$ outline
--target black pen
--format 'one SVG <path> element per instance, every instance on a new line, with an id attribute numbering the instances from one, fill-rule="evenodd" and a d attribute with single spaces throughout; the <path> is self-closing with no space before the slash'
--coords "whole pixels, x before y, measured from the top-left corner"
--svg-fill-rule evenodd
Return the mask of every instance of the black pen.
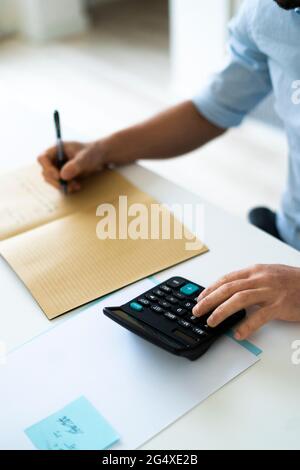
<path id="1" fill-rule="evenodd" d="M 54 113 L 54 118 L 56 134 L 57 142 L 57 160 L 56 165 L 59 170 L 63 167 L 66 162 L 63 145 L 61 130 L 59 112 L 56 110 Z M 60 179 L 60 184 L 62 191 L 63 189 L 64 194 L 68 194 L 68 183 L 64 180 Z"/>

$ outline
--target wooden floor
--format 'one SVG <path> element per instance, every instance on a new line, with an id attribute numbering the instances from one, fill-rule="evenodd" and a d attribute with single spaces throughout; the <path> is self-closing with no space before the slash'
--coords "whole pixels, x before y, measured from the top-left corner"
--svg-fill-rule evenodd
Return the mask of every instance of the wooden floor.
<path id="1" fill-rule="evenodd" d="M 1 135 L 10 151 L 1 156 L 1 168 L 6 169 L 30 162 L 42 148 L 53 142 L 51 114 L 54 108 L 59 108 L 63 116 L 65 139 L 92 139 L 147 117 L 174 101 L 171 84 L 169 38 L 168 2 L 164 0 L 125 0 L 98 7 L 92 14 L 93 29 L 87 35 L 49 44 L 32 44 L 20 39 L 12 39 L 0 42 L 0 111 Z M 280 133 L 249 123 L 202 149 L 182 158 L 145 163 L 148 167 L 234 213 L 244 216 L 250 207 L 257 204 L 265 204 L 277 207 L 285 177 L 286 155 L 285 139 Z M 23 154 L 23 145 L 30 139 L 32 150 L 31 154 Z"/>

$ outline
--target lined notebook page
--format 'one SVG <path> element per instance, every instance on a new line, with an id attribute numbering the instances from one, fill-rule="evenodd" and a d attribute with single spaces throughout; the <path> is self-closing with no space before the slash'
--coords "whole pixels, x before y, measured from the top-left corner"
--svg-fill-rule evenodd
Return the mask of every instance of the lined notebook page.
<path id="1" fill-rule="evenodd" d="M 0 174 L 0 240 L 3 240 L 65 216 L 102 202 L 102 198 L 108 194 L 110 186 L 114 186 L 123 185 L 126 180 L 117 173 L 110 170 L 106 170 L 87 179 L 82 182 L 83 186 L 81 191 L 75 194 L 71 194 L 66 197 L 59 191 L 48 184 L 44 180 L 41 173 L 41 168 L 37 163 L 13 172 Z M 129 182 L 124 187 L 124 189 L 128 188 Z"/>
<path id="2" fill-rule="evenodd" d="M 111 239 L 102 240 L 97 237 L 96 229 L 99 218 L 96 214 L 97 205 L 94 197 L 94 206 L 45 224 L 1 242 L 1 253 L 28 288 L 49 319 L 52 319 L 70 310 L 152 274 L 207 251 L 206 247 L 202 245 L 198 250 L 186 251 L 186 239 L 174 239 L 172 227 L 177 222 L 171 215 L 171 240 L 136 239 L 115 240 Z M 128 195 L 128 206 L 134 203 L 142 203 L 150 210 L 150 205 L 158 202 L 139 190 L 116 172 L 108 171 L 99 188 L 97 196 L 98 202 L 112 203 L 116 209 L 118 220 L 118 199 L 120 195 Z"/>

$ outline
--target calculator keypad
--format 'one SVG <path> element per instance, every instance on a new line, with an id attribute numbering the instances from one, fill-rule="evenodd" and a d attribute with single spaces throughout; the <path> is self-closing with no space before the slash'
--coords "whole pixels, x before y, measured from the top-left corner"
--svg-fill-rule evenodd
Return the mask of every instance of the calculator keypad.
<path id="1" fill-rule="evenodd" d="M 207 320 L 212 312 L 197 318 L 193 313 L 193 309 L 201 292 L 205 289 L 201 286 L 181 277 L 174 277 L 161 283 L 142 293 L 137 297 L 118 307 L 105 307 L 103 313 L 123 327 L 164 349 L 177 355 L 193 360 L 204 354 L 218 337 L 244 318 L 246 314 L 245 310 L 241 310 L 232 315 L 215 328 L 208 327 Z"/>
<path id="2" fill-rule="evenodd" d="M 208 315 L 201 317 L 196 317 L 192 314 L 192 310 L 197 302 L 197 296 L 204 289 L 179 278 L 174 278 L 152 289 L 131 303 L 137 302 L 144 307 L 144 311 L 139 313 L 145 315 L 144 320 L 147 316 L 147 310 L 149 309 L 161 318 L 165 319 L 173 325 L 171 331 L 179 329 L 190 336 L 196 343 L 210 336 L 206 322 Z M 197 286 L 199 290 L 195 290 Z"/>

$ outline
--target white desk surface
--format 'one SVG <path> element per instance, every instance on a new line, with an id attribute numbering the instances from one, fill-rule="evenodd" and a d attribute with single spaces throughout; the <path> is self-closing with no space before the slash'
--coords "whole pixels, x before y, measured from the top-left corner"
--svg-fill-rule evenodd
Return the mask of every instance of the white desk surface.
<path id="1" fill-rule="evenodd" d="M 251 340 L 263 350 L 262 360 L 143 446 L 146 449 L 156 449 L 275 448 L 300 448 L 300 410 L 299 403 L 300 381 L 300 366 L 293 365 L 291 361 L 291 344 L 296 339 L 300 339 L 300 324 L 289 324 L 281 322 L 273 322 L 262 329 Z M 205 204 L 205 240 L 211 252 L 158 274 L 157 278 L 162 280 L 173 275 L 181 275 L 195 280 L 204 285 L 208 285 L 224 273 L 257 263 L 280 263 L 300 266 L 300 253 L 254 228 L 242 220 L 228 215 L 222 210 Z M 52 322 L 48 321 L 24 286 L 4 261 L 0 258 L 1 303 L 0 308 L 0 340 L 6 344 L 8 351 L 17 348 L 37 335 L 52 327 L 57 322 L 64 321 L 64 316 Z M 5 161 L 1 162 L 2 170 L 29 162 L 33 155 L 47 145 L 47 139 L 52 138 L 52 134 L 42 130 L 47 128 L 48 119 L 45 115 L 45 125 L 40 126 L 41 132 L 32 139 L 28 134 L 35 120 L 38 126 L 38 116 L 27 112 L 23 115 L 25 124 L 24 134 L 17 139 L 8 132 L 16 127 L 13 118 L 5 136 L 7 143 L 7 153 L 2 149 L 2 155 L 6 154 Z M 142 167 L 135 165 L 119 170 L 132 182 L 159 200 L 170 204 L 188 202 L 199 203 L 199 197 L 188 192 Z M 19 126 L 21 133 L 23 128 Z"/>

